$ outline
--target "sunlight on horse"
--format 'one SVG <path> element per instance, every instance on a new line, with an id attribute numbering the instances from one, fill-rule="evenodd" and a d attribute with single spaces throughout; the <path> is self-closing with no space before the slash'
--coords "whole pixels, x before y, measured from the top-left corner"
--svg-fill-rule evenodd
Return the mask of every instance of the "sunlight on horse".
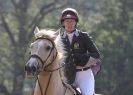
<path id="1" fill-rule="evenodd" d="M 38 74 L 37 76 L 38 80 L 37 80 L 35 88 L 34 95 L 72 95 L 76 92 L 74 92 L 67 87 L 62 83 L 62 79 L 61 79 L 63 74 L 62 69 L 61 67 L 65 57 L 64 55 L 65 53 L 62 42 L 60 37 L 55 31 L 51 30 L 47 30 L 43 29 L 44 30 L 39 30 L 37 27 L 34 32 L 36 40 L 31 44 L 31 55 L 27 63 L 26 64 L 26 72 L 29 72 L 35 74 L 33 75 Z"/>

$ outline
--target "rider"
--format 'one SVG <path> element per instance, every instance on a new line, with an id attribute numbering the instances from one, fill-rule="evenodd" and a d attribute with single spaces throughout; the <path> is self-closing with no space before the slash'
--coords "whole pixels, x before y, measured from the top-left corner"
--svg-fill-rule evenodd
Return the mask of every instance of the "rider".
<path id="1" fill-rule="evenodd" d="M 79 20 L 79 18 L 78 14 L 76 10 L 72 8 L 65 8 L 67 9 L 63 10 L 61 15 L 60 22 L 64 30 L 61 34 L 61 37 L 65 47 L 65 49 L 67 52 L 67 57 L 65 61 L 65 75 L 67 79 L 67 82 L 70 84 L 78 86 L 80 88 L 82 95 L 93 95 L 94 93 L 95 80 L 94 79 L 94 74 L 91 67 L 96 65 L 99 60 L 100 56 L 98 49 L 92 39 L 90 35 L 86 32 L 82 32 L 81 30 L 77 29 L 77 24 Z"/>

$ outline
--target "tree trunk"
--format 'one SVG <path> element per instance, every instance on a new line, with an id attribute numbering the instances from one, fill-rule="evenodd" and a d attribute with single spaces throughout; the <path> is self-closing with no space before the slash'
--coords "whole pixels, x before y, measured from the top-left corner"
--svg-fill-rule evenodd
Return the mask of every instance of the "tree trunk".
<path id="1" fill-rule="evenodd" d="M 23 90 L 24 78 L 23 67 L 20 68 L 16 66 L 14 73 L 13 87 L 12 95 L 23 95 Z"/>
<path id="2" fill-rule="evenodd" d="M 21 49 L 23 48 L 18 48 L 20 49 L 15 51 L 17 52 L 13 51 L 15 52 L 14 57 L 14 62 L 15 60 L 13 75 L 14 73 L 13 86 L 12 95 L 23 95 L 23 91 L 24 81 L 24 63 L 23 63 L 25 60 L 25 56 L 24 58 L 25 53 L 24 52 L 26 51 Z"/>

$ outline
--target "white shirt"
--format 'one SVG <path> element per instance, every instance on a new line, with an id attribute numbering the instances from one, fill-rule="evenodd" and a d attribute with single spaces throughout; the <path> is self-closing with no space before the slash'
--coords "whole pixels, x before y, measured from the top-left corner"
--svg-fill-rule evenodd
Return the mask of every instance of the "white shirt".
<path id="1" fill-rule="evenodd" d="M 71 33 L 68 33 L 66 32 L 67 35 L 69 40 L 70 44 L 72 43 L 73 37 L 75 31 Z"/>

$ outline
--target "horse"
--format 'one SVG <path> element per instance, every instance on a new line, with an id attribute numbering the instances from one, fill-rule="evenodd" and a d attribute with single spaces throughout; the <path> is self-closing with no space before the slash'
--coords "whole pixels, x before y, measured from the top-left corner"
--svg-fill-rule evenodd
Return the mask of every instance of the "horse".
<path id="1" fill-rule="evenodd" d="M 35 41 L 31 44 L 30 49 L 31 47 L 31 54 L 28 61 L 27 62 L 25 66 L 25 70 L 26 72 L 31 74 L 35 76 L 36 76 L 37 79 L 36 84 L 33 95 L 76 95 L 76 92 L 71 89 L 72 88 L 68 86 L 70 85 L 64 85 L 63 79 L 63 71 L 62 69 L 64 65 L 63 64 L 65 57 L 65 53 L 66 53 L 64 49 L 63 43 L 62 43 L 60 35 L 56 31 L 48 29 L 44 29 L 38 30 L 40 29 L 36 27 L 35 31 L 34 29 Z"/>

